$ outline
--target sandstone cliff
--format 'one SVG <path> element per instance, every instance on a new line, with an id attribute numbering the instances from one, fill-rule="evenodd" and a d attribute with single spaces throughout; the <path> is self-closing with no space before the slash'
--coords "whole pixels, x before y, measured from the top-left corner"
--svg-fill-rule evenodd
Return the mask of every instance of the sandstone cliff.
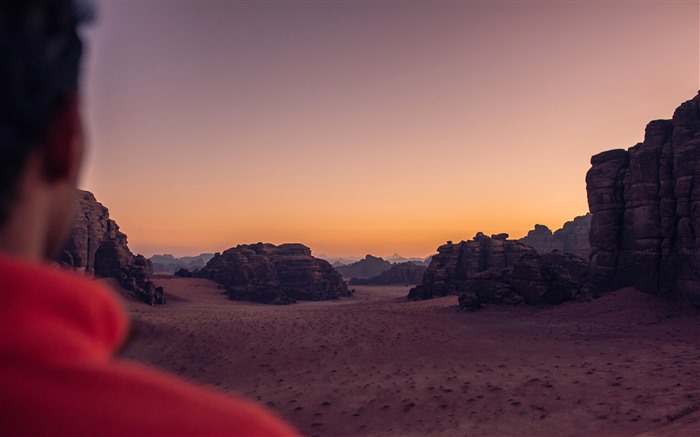
<path id="1" fill-rule="evenodd" d="M 584 259 L 588 260 L 590 253 L 590 245 L 588 239 L 590 229 L 591 217 L 591 213 L 574 218 L 574 220 L 566 222 L 561 228 L 553 233 L 547 226 L 539 224 L 535 225 L 534 229 L 528 232 L 527 236 L 517 241 L 533 246 L 538 253 L 542 254 L 546 254 L 555 250 L 574 254 Z"/>
<path id="2" fill-rule="evenodd" d="M 529 304 L 554 304 L 574 299 L 580 296 L 584 289 L 584 282 L 587 276 L 587 263 L 575 255 L 556 251 L 546 255 L 540 255 L 529 245 L 513 240 L 507 240 L 507 234 L 487 236 L 479 232 L 473 239 L 455 244 L 450 242 L 438 248 L 438 254 L 434 256 L 423 278 L 422 284 L 410 290 L 408 299 L 424 299 L 451 294 L 460 294 L 460 306 L 466 308 L 478 308 L 482 303 Z"/>
<path id="3" fill-rule="evenodd" d="M 416 264 L 413 262 L 405 262 L 394 265 L 377 276 L 370 278 L 354 278 L 349 281 L 349 285 L 379 285 L 402 284 L 408 284 L 412 285 L 421 283 L 424 274 L 427 269 L 426 266 Z"/>
<path id="4" fill-rule="evenodd" d="M 72 232 L 58 260 L 63 265 L 70 268 L 100 277 L 108 277 L 117 279 L 121 286 L 127 289 L 138 299 L 150 304 L 165 304 L 162 288 L 155 286 L 150 280 L 152 269 L 150 262 L 140 255 L 134 256 L 127 246 L 127 236 L 119 230 L 117 223 L 109 218 L 109 210 L 97 201 L 93 194 L 87 191 L 78 190 L 77 196 L 78 202 L 77 212 Z"/>
<path id="5" fill-rule="evenodd" d="M 590 213 L 584 215 L 575 217 L 572 221 L 565 222 L 561 229 L 554 232 L 553 236 L 557 239 L 562 242 L 564 252 L 572 253 L 586 260 L 590 258 L 590 250 L 589 235 L 592 217 Z"/>
<path id="6" fill-rule="evenodd" d="M 78 190 L 77 197 L 78 204 L 72 232 L 59 259 L 61 263 L 76 269 L 84 269 L 87 273 L 94 274 L 95 254 L 103 240 L 114 240 L 121 246 L 126 247 L 126 236 L 119 230 L 119 226 L 109 218 L 109 210 L 97 201 L 93 194 L 87 191 Z"/>
<path id="7" fill-rule="evenodd" d="M 283 304 L 292 303 L 298 300 L 325 300 L 350 295 L 341 276 L 327 261 L 312 257 L 310 248 L 300 244 L 284 244 L 277 246 L 270 244 L 258 243 L 237 246 L 214 256 L 205 267 L 193 273 L 197 276 L 211 279 L 223 285 L 232 299 L 251 300 L 266 303 Z"/>
<path id="8" fill-rule="evenodd" d="M 700 92 L 696 97 L 677 108 L 671 120 L 656 120 L 647 124 L 644 141 L 627 150 L 620 149 L 603 152 L 590 158 L 592 166 L 586 176 L 588 199 L 592 220 L 590 233 L 591 255 L 591 272 L 602 287 L 609 289 L 630 285 L 647 292 L 700 304 Z"/>
<path id="9" fill-rule="evenodd" d="M 518 240 L 518 241 L 532 246 L 538 253 L 542 254 L 551 252 L 555 250 L 562 251 L 564 250 L 563 242 L 556 238 L 554 236 L 551 230 L 546 225 L 536 224 L 533 230 L 530 230 L 526 236 Z"/>

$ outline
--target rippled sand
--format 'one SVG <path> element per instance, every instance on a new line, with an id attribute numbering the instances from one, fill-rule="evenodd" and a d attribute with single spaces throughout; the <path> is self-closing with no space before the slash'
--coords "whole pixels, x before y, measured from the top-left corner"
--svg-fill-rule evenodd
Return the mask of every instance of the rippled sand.
<path id="1" fill-rule="evenodd" d="M 537 436 L 592 435 L 700 435 L 700 310 L 663 300 L 627 288 L 590 302 L 566 304 L 547 308 L 489 306 L 476 313 L 458 313 L 455 296 L 419 302 L 406 302 L 407 287 L 356 287 L 356 297 L 327 302 L 308 302 L 287 306 L 272 306 L 230 301 L 214 283 L 207 280 L 163 277 L 155 279 L 169 293 L 169 305 L 153 308 L 127 299 L 126 305 L 134 320 L 137 335 L 125 351 L 125 356 L 166 369 L 177 375 L 258 400 L 283 416 L 306 435 L 333 436 L 348 435 L 455 436 L 460 435 Z"/>

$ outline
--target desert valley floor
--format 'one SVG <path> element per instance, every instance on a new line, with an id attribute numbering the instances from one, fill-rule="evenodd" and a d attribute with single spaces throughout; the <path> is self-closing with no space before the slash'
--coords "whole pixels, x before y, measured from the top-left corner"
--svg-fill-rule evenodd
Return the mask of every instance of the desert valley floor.
<path id="1" fill-rule="evenodd" d="M 458 312 L 455 296 L 417 302 L 406 301 L 407 287 L 356 287 L 356 296 L 335 301 L 299 303 L 282 307 L 231 301 L 209 280 L 160 276 L 154 281 L 166 289 L 168 305 L 152 307 L 127 299 L 125 304 L 134 321 L 135 336 L 124 352 L 124 356 L 163 368 L 184 378 L 259 400 L 297 427 L 304 435 L 333 436 L 359 435 L 384 436 L 527 436 L 700 435 L 700 310 L 625 288 L 594 300 L 544 308 L 490 306 L 473 313 Z"/>

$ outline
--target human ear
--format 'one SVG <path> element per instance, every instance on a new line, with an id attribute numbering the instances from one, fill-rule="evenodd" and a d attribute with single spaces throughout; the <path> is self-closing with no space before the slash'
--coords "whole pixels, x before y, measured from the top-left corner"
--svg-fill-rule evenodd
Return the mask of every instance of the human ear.
<path id="1" fill-rule="evenodd" d="M 67 98 L 52 115 L 47 126 L 47 132 L 42 149 L 43 153 L 43 169 L 45 181 L 53 183 L 63 181 L 76 181 L 82 158 L 82 128 L 79 109 L 79 102 L 76 92 Z"/>

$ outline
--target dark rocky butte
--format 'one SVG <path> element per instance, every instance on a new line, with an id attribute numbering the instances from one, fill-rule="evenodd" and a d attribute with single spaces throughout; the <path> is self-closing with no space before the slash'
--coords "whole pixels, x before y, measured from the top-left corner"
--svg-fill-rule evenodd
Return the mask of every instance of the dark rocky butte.
<path id="1" fill-rule="evenodd" d="M 128 248 L 126 235 L 120 231 L 117 223 L 109 218 L 109 212 L 89 191 L 77 190 L 78 208 L 72 232 L 58 260 L 63 266 L 100 277 L 115 278 L 121 286 L 130 291 L 134 297 L 148 304 L 165 304 L 163 289 L 154 285 L 150 280 L 152 269 L 150 262 L 141 255 L 134 255 Z"/>
<path id="2" fill-rule="evenodd" d="M 644 291 L 700 305 L 700 94 L 678 107 L 671 120 L 655 120 L 646 126 L 644 141 L 626 150 L 620 149 L 603 152 L 590 158 L 592 166 L 586 176 L 588 202 L 592 217 L 590 236 L 591 252 L 591 273 L 604 290 L 632 286 Z"/>
<path id="3" fill-rule="evenodd" d="M 196 276 L 211 279 L 223 285 L 232 299 L 250 300 L 264 303 L 279 304 L 293 303 L 297 300 L 326 300 L 350 295 L 346 285 L 341 276 L 327 261 L 313 257 L 309 248 L 301 244 L 284 244 L 277 246 L 265 243 L 239 245 L 214 256 L 203 268 L 192 273 Z"/>
<path id="4" fill-rule="evenodd" d="M 450 242 L 438 248 L 438 254 L 434 255 L 421 284 L 410 290 L 408 298 L 414 300 L 425 299 L 453 294 L 459 294 L 460 307 L 464 309 L 476 309 L 485 303 L 508 304 L 554 304 L 575 299 L 583 295 L 584 284 L 588 274 L 588 266 L 585 260 L 573 254 L 556 251 L 543 255 L 538 254 L 532 246 L 513 240 L 507 240 L 508 234 L 487 236 L 479 232 L 473 239 L 455 244 Z"/>

